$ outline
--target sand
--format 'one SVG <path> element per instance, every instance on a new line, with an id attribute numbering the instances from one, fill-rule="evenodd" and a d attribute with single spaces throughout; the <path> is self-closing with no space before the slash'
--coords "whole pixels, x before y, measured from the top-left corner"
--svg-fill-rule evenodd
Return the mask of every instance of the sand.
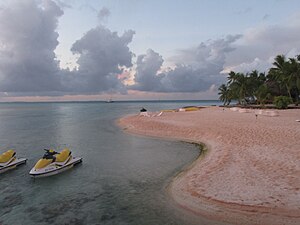
<path id="1" fill-rule="evenodd" d="M 208 149 L 207 153 L 199 158 L 188 170 L 175 177 L 169 188 L 170 194 L 178 205 L 194 213 L 215 220 L 224 221 L 234 224 L 264 224 L 269 225 L 300 224 L 300 122 L 296 122 L 300 117 L 300 109 L 275 111 L 275 116 L 268 116 L 258 115 L 252 110 L 243 113 L 217 107 L 208 107 L 198 111 L 188 112 L 165 112 L 160 116 L 147 117 L 136 115 L 131 115 L 120 119 L 119 124 L 127 132 L 141 135 L 167 138 L 204 143 Z"/>

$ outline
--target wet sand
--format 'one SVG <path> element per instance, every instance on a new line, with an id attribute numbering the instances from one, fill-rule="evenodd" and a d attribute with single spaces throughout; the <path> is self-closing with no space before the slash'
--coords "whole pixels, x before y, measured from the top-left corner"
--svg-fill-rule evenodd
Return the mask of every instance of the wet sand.
<path id="1" fill-rule="evenodd" d="M 170 194 L 178 205 L 192 212 L 214 220 L 225 221 L 234 224 L 264 224 L 269 225 L 300 224 L 300 122 L 296 122 L 300 117 L 300 109 L 275 111 L 279 116 L 274 116 L 255 115 L 254 110 L 247 113 L 242 113 L 216 107 L 208 107 L 198 111 L 188 112 L 165 112 L 160 116 L 148 117 L 136 115 L 132 115 L 119 119 L 119 125 L 127 132 L 140 135 L 169 138 L 200 143 L 204 143 L 208 150 L 204 157 L 200 157 L 189 170 L 185 171 L 176 177 L 169 187 Z"/>

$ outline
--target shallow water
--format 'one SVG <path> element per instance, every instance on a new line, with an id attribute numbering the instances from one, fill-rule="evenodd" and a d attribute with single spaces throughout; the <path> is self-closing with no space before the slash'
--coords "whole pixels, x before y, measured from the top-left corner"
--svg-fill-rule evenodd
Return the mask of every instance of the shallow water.
<path id="1" fill-rule="evenodd" d="M 115 125 L 116 119 L 126 114 L 138 112 L 139 108 L 144 107 L 151 111 L 156 111 L 167 108 L 176 108 L 187 105 L 194 105 L 209 104 L 205 102 L 159 102 L 125 102 L 112 104 L 100 103 L 10 103 L 0 104 L 0 140 L 2 152 L 10 148 L 16 149 L 17 156 L 29 158 L 27 164 L 16 169 L 0 175 L 0 225 L 37 224 L 41 225 L 52 224 L 207 224 L 200 218 L 193 219 L 182 211 L 174 206 L 166 192 L 166 186 L 177 172 L 197 158 L 199 151 L 194 145 L 181 142 L 167 141 L 133 136 L 125 133 Z M 68 146 L 72 151 L 74 156 L 83 156 L 82 164 L 68 171 L 55 176 L 37 179 L 31 178 L 28 173 L 35 163 L 43 154 L 43 148 L 53 148 L 60 149 Z"/>

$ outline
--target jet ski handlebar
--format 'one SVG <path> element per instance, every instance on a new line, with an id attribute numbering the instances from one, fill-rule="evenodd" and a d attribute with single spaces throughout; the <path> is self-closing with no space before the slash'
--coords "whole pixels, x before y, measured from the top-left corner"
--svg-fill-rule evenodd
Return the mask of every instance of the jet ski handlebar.
<path id="1" fill-rule="evenodd" d="M 53 150 L 50 152 L 51 149 L 43 149 L 47 152 L 45 153 L 57 154 L 59 153 Z"/>

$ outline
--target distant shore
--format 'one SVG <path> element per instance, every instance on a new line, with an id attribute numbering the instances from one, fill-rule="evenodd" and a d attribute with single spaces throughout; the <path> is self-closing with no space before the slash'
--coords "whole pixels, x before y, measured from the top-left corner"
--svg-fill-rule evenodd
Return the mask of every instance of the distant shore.
<path id="1" fill-rule="evenodd" d="M 295 122 L 300 119 L 300 109 L 293 109 L 276 111 L 276 116 L 257 115 L 253 109 L 243 113 L 233 111 L 228 108 L 214 107 L 207 107 L 198 111 L 184 112 L 165 112 L 161 115 L 153 114 L 149 117 L 136 115 L 132 115 L 119 119 L 119 125 L 127 132 L 148 136 L 168 138 L 203 143 L 207 146 L 208 151 L 205 157 L 201 157 L 194 163 L 192 168 L 176 177 L 170 187 L 170 193 L 178 205 L 192 212 L 215 220 L 224 221 L 234 224 L 267 224 L 271 225 L 294 224 L 300 224 L 300 122 Z"/>

